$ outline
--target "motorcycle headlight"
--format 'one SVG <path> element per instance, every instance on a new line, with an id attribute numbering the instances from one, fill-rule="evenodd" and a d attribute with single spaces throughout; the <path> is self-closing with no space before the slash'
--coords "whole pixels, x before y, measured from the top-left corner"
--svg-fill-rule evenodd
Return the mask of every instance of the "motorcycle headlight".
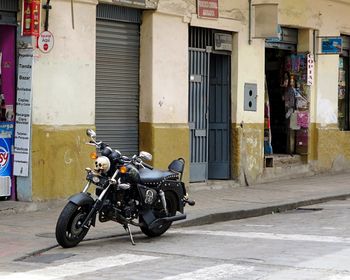
<path id="1" fill-rule="evenodd" d="M 110 160 L 105 156 L 100 156 L 102 157 L 98 157 L 95 162 L 95 171 L 100 172 L 101 172 L 105 173 L 109 171 L 111 164 L 110 165 Z"/>

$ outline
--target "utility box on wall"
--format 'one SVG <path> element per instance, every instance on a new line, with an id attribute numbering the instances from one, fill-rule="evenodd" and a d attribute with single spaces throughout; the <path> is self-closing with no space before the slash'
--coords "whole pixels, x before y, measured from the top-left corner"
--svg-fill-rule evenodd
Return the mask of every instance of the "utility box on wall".
<path id="1" fill-rule="evenodd" d="M 256 111 L 257 109 L 257 84 L 245 83 L 244 88 L 244 110 L 247 111 Z"/>

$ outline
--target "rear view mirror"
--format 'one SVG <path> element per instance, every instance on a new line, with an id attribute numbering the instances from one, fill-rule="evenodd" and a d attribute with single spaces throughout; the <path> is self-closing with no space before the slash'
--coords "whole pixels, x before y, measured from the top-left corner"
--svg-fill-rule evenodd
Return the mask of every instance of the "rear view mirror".
<path id="1" fill-rule="evenodd" d="M 151 161 L 152 159 L 152 155 L 150 153 L 143 151 L 141 151 L 139 155 L 139 156 L 142 160 Z"/>
<path id="2" fill-rule="evenodd" d="M 96 132 L 95 131 L 91 129 L 87 129 L 86 132 L 86 133 L 90 138 L 95 139 L 96 139 Z"/>

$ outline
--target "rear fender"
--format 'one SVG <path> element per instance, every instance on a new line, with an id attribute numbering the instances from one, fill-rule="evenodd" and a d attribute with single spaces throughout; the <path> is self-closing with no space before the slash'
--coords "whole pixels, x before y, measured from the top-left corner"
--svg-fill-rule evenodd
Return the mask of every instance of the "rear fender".
<path id="1" fill-rule="evenodd" d="M 182 182 L 176 181 L 166 180 L 168 181 L 164 181 L 160 187 L 164 192 L 169 191 L 173 192 L 176 195 L 178 204 L 177 207 L 177 211 L 184 213 L 184 202 L 183 200 L 185 195 L 184 191 L 184 187 Z"/>

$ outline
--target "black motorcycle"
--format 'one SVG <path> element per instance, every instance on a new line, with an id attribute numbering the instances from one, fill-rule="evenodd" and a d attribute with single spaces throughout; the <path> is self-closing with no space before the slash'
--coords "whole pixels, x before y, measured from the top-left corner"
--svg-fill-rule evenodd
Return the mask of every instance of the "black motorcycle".
<path id="1" fill-rule="evenodd" d="M 141 152 L 131 158 L 122 155 L 118 150 L 114 150 L 104 143 L 96 140 L 96 133 L 88 128 L 87 133 L 91 140 L 88 144 L 96 146 L 97 153 L 93 153 L 92 158 L 96 160 L 94 169 L 86 168 L 87 175 L 86 177 L 87 183 L 82 192 L 71 197 L 59 216 L 56 227 L 56 240 L 64 248 L 74 247 L 85 237 L 91 226 L 96 226 L 96 217 L 101 222 L 114 221 L 120 223 L 129 234 L 131 242 L 135 245 L 129 225 L 138 226 L 144 234 L 150 237 L 159 236 L 166 232 L 174 221 L 185 219 L 184 208 L 186 204 L 193 206 L 195 202 L 189 199 L 182 178 L 185 163 L 182 158 L 172 161 L 167 171 L 157 170 L 143 161 L 152 159 L 152 155 L 146 152 Z M 91 195 L 88 191 L 91 185 L 95 185 L 95 196 Z"/>

